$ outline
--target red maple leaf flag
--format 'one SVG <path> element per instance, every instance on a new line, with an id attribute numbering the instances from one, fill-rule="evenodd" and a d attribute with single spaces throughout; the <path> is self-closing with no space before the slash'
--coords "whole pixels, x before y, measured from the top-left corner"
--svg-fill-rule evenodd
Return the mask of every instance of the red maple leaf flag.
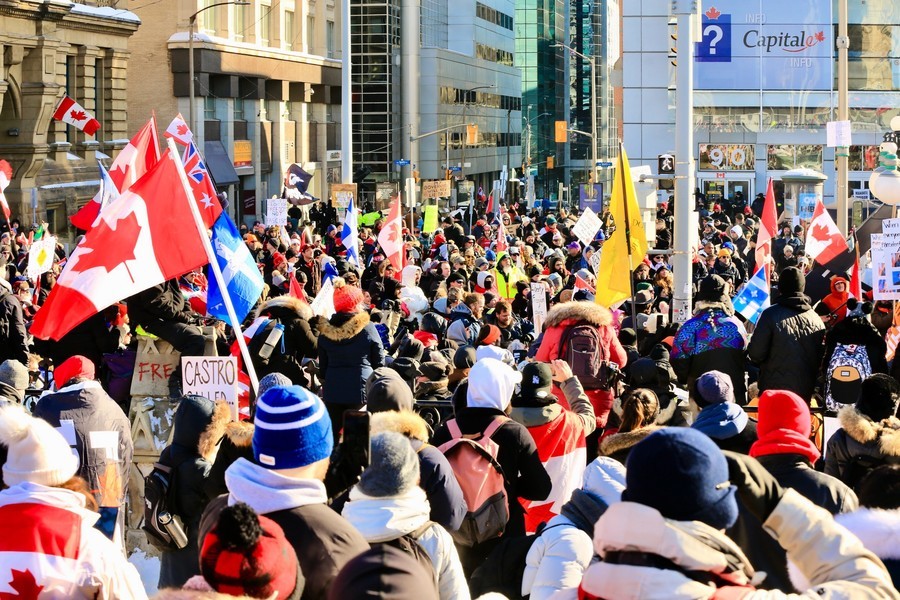
<path id="1" fill-rule="evenodd" d="M 394 267 L 395 273 L 399 273 L 403 267 L 403 255 L 404 245 L 402 237 L 402 222 L 400 210 L 400 202 L 399 198 L 395 198 L 391 205 L 389 214 L 387 219 L 378 235 L 378 242 L 382 249 L 386 257 Z"/>
<path id="2" fill-rule="evenodd" d="M 31 331 L 34 336 L 43 339 L 59 339 L 83 321 L 114 303 L 207 263 L 207 257 L 199 236 L 191 233 L 185 234 L 185 225 L 193 221 L 190 205 L 194 200 L 186 195 L 174 159 L 167 151 L 158 163 L 116 201 L 104 207 L 95 226 L 85 236 L 70 257 L 45 303 L 35 316 Z"/>
<path id="3" fill-rule="evenodd" d="M 90 114 L 86 112 L 84 108 L 66 94 L 60 101 L 57 106 L 54 114 L 53 119 L 69 124 L 89 135 L 93 136 L 100 127 L 99 121 Z"/>
<path id="4" fill-rule="evenodd" d="M 813 216 L 807 232 L 805 248 L 810 259 L 825 265 L 836 257 L 849 249 L 846 241 L 824 206 L 821 200 L 817 200 Z"/>
<path id="5" fill-rule="evenodd" d="M 771 256 L 772 246 L 772 241 L 776 236 L 777 217 L 776 210 L 776 203 L 774 193 L 773 181 L 770 177 L 768 181 L 767 191 L 764 203 L 760 226 L 757 237 L 755 256 L 757 267 L 762 266 L 766 266 L 766 271 L 767 281 L 770 281 L 771 273 L 769 262 Z"/>
<path id="6" fill-rule="evenodd" d="M 13 177 L 13 170 L 11 164 L 5 160 L 0 160 L 0 206 L 7 221 L 9 221 L 11 214 L 10 208 L 5 196 L 5 190 L 11 182 Z"/>
<path id="7" fill-rule="evenodd" d="M 710 7 L 710 9 L 704 14 L 711 20 L 716 20 L 722 13 L 719 11 L 714 7 Z"/>
<path id="8" fill-rule="evenodd" d="M 159 161 L 159 149 L 155 117 L 151 118 L 119 153 L 109 169 L 109 175 L 119 192 L 124 192 Z M 70 219 L 73 226 L 84 231 L 89 231 L 96 220 L 102 205 L 103 188 L 101 187 L 93 198 L 75 214 Z"/>
<path id="9" fill-rule="evenodd" d="M 193 139 L 193 134 L 180 112 L 171 122 L 164 133 L 165 137 L 174 139 L 180 146 L 187 146 Z"/>

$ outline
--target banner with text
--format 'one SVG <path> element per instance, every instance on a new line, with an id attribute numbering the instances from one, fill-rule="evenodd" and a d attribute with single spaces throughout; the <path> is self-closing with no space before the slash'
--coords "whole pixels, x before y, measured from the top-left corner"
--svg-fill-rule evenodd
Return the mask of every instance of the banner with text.
<path id="1" fill-rule="evenodd" d="M 226 402 L 231 410 L 232 420 L 238 420 L 239 413 L 238 400 L 238 373 L 237 360 L 235 356 L 219 357 L 192 357 L 182 356 L 183 393 L 203 396 L 215 402 L 222 401 Z"/>

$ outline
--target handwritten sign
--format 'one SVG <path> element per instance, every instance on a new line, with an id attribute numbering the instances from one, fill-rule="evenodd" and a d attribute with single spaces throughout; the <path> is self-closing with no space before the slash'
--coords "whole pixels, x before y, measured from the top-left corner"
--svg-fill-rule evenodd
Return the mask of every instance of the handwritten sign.
<path id="1" fill-rule="evenodd" d="M 531 295 L 533 319 L 536 333 L 541 331 L 548 312 L 547 292 L 546 287 L 543 283 L 531 283 Z"/>
<path id="2" fill-rule="evenodd" d="M 340 215 L 344 212 L 352 200 L 355 200 L 357 193 L 357 184 L 332 184 L 331 189 L 331 198 L 332 206 L 338 210 Z"/>
<path id="3" fill-rule="evenodd" d="M 182 356 L 183 393 L 203 396 L 215 402 L 222 401 L 226 402 L 230 407 L 233 420 L 238 420 L 238 373 L 237 360 L 235 356 L 221 357 L 212 357 L 208 356 L 196 357 Z"/>
<path id="4" fill-rule="evenodd" d="M 266 226 L 284 226 L 287 222 L 288 200 L 283 198 L 272 198 L 267 201 L 266 208 L 266 214 L 265 218 Z"/>
<path id="5" fill-rule="evenodd" d="M 163 340 L 156 340 L 146 337 L 139 337 L 137 353 L 130 392 L 132 396 L 168 397 L 168 380 L 177 367 L 180 355 L 173 347 Z"/>
<path id="6" fill-rule="evenodd" d="M 593 240 L 602 225 L 602 222 L 595 212 L 589 207 L 585 209 L 572 229 L 572 231 L 583 245 L 589 245 Z"/>
<path id="7" fill-rule="evenodd" d="M 451 182 L 448 180 L 433 180 L 431 181 L 424 181 L 422 184 L 422 199 L 434 199 L 448 197 L 451 195 Z"/>

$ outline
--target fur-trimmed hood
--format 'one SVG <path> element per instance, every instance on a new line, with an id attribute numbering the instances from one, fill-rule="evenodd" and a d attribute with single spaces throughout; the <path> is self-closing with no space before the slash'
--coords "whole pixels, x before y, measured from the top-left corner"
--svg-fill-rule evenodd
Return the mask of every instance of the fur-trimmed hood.
<path id="1" fill-rule="evenodd" d="M 313 315 L 312 310 L 307 303 L 297 298 L 285 294 L 268 300 L 257 308 L 254 318 L 258 318 L 262 313 L 271 309 L 280 309 L 290 311 L 295 313 L 301 318 L 308 321 Z"/>
<path id="2" fill-rule="evenodd" d="M 612 314 L 608 309 L 593 302 L 585 301 L 571 301 L 558 304 L 550 309 L 545 320 L 545 327 L 552 327 L 559 326 L 568 321 L 573 321 L 573 322 L 584 321 L 599 327 L 604 326 L 611 325 L 613 321 Z"/>
<path id="3" fill-rule="evenodd" d="M 370 435 L 388 431 L 402 434 L 409 438 L 427 442 L 429 438 L 429 431 L 427 423 L 416 412 L 403 410 L 405 411 L 387 411 L 370 414 Z"/>
<path id="4" fill-rule="evenodd" d="M 673 397 L 667 406 L 665 407 L 660 406 L 659 414 L 655 420 L 655 425 L 663 426 L 671 421 L 679 404 L 678 398 Z M 623 409 L 621 401 L 621 397 L 615 397 L 613 404 L 612 409 L 615 414 L 621 418 L 623 413 Z"/>
<path id="5" fill-rule="evenodd" d="M 198 443 L 198 453 L 205 459 L 211 462 L 214 457 L 219 443 L 225 433 L 226 429 L 231 420 L 231 410 L 227 403 L 223 402 L 217 402 L 211 422 L 201 434 Z"/>
<path id="6" fill-rule="evenodd" d="M 617 433 L 604 438 L 600 445 L 600 455 L 607 456 L 632 447 L 659 429 L 655 424 L 628 432 Z"/>
<path id="7" fill-rule="evenodd" d="M 338 313 L 328 321 L 322 321 L 319 325 L 319 331 L 321 335 L 332 341 L 339 342 L 349 340 L 361 332 L 370 322 L 370 315 L 364 311 L 350 315 L 343 313 Z M 342 319 L 349 316 L 346 320 Z"/>
<path id="8" fill-rule="evenodd" d="M 890 417 L 879 422 L 874 422 L 858 411 L 855 406 L 849 405 L 842 408 L 837 415 L 841 426 L 849 437 L 862 444 L 876 443 L 883 454 L 893 456 L 900 456 L 900 420 L 895 417 Z"/>
<path id="9" fill-rule="evenodd" d="M 900 509 L 887 510 L 877 509 L 861 508 L 854 512 L 835 515 L 835 521 L 848 529 L 862 541 L 865 547 L 883 559 L 900 559 Z"/>
<path id="10" fill-rule="evenodd" d="M 253 421 L 233 421 L 226 424 L 224 434 L 232 443 L 235 447 L 245 448 L 251 446 L 254 429 Z"/>

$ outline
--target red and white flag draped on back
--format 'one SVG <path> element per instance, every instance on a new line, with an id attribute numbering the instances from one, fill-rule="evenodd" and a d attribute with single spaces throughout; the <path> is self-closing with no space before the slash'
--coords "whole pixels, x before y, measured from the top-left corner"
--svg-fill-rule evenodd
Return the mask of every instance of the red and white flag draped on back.
<path id="1" fill-rule="evenodd" d="M 187 196 L 178 172 L 178 165 L 167 151 L 156 165 L 116 201 L 105 207 L 96 224 L 85 236 L 70 257 L 43 307 L 36 314 L 31 330 L 34 336 L 43 339 L 58 339 L 91 316 L 118 301 L 206 264 L 207 256 L 199 236 L 185 233 L 185 226 L 193 220 L 189 203 L 194 199 Z"/>
<path id="2" fill-rule="evenodd" d="M 378 242 L 382 249 L 386 257 L 394 267 L 395 272 L 395 276 L 399 274 L 403 267 L 403 262 L 404 244 L 402 232 L 403 227 L 402 223 L 399 198 L 393 201 L 391 205 L 389 214 L 381 230 L 378 235 Z"/>
<path id="3" fill-rule="evenodd" d="M 772 240 L 776 237 L 777 231 L 777 223 L 776 204 L 774 192 L 773 180 L 770 178 L 768 181 L 767 191 L 764 203 L 760 226 L 757 237 L 755 256 L 757 269 L 761 266 L 766 266 L 766 271 L 767 281 L 771 280 L 771 268 L 769 264 L 769 259 L 772 253 Z"/>

